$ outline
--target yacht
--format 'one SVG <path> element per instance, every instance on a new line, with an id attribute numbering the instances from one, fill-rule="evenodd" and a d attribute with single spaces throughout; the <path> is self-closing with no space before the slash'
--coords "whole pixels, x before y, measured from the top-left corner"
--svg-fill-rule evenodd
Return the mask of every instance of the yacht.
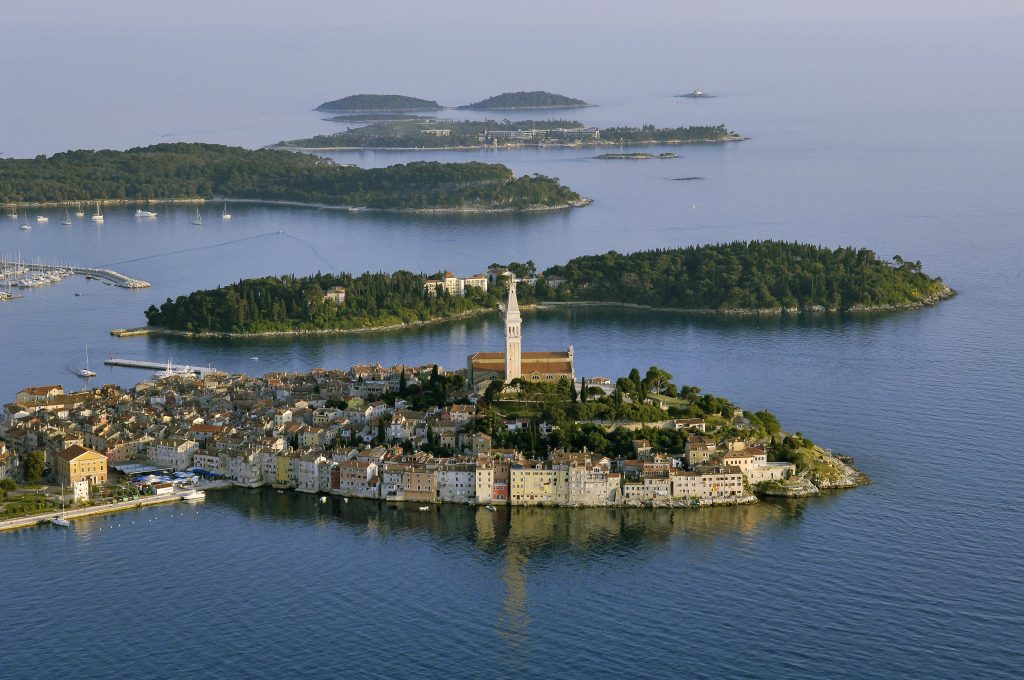
<path id="1" fill-rule="evenodd" d="M 138 209 L 134 212 L 136 217 L 145 218 L 153 218 L 157 217 L 157 213 L 155 212 Z"/>
<path id="2" fill-rule="evenodd" d="M 104 217 L 101 211 L 100 204 L 101 203 L 97 202 L 96 207 L 96 212 L 91 218 L 93 222 L 100 223 L 104 223 Z"/>
<path id="3" fill-rule="evenodd" d="M 198 489 L 193 489 L 186 493 L 181 496 L 181 501 L 194 501 L 201 500 L 205 499 L 205 491 Z"/>
<path id="4" fill-rule="evenodd" d="M 48 222 L 49 218 L 48 216 L 41 215 L 37 215 L 35 219 L 37 223 L 44 223 Z"/>
<path id="5" fill-rule="evenodd" d="M 66 226 L 70 226 L 72 223 L 70 213 L 66 207 L 65 212 L 65 217 L 62 221 L 62 225 Z"/>
<path id="6" fill-rule="evenodd" d="M 202 226 L 202 218 L 198 207 L 197 206 L 195 216 L 191 222 L 193 225 Z"/>
<path id="7" fill-rule="evenodd" d="M 227 210 L 226 202 L 223 206 L 222 217 L 222 219 L 227 220 L 231 219 L 232 217 L 231 212 L 230 214 Z"/>
<path id="8" fill-rule="evenodd" d="M 89 369 L 89 365 L 88 348 L 86 345 L 85 351 L 86 361 L 85 368 L 78 369 L 75 374 L 81 377 L 88 378 L 96 377 L 97 373 Z"/>
<path id="9" fill-rule="evenodd" d="M 70 521 L 65 518 L 64 489 L 63 484 L 61 487 L 61 513 L 55 516 L 50 520 L 52 524 L 63 527 L 71 527 Z"/>

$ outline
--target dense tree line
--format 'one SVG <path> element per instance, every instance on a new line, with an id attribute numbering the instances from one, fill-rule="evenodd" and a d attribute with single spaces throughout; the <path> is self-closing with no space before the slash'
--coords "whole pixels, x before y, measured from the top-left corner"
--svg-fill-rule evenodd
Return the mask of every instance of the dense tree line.
<path id="1" fill-rule="evenodd" d="M 590 106 L 586 101 L 558 94 L 542 91 L 520 91 L 499 94 L 477 102 L 459 107 L 461 109 L 475 109 L 488 110 L 545 108 Z"/>
<path id="2" fill-rule="evenodd" d="M 474 288 L 469 289 L 464 297 L 450 295 L 442 291 L 432 295 L 424 290 L 425 275 L 399 270 L 393 274 L 365 273 L 360 276 L 321 274 L 305 277 L 284 276 L 247 279 L 216 289 L 199 291 L 164 302 L 158 309 L 154 304 L 146 312 L 148 323 L 155 326 L 186 331 L 241 332 L 262 332 L 287 330 L 356 329 L 445 318 L 483 308 L 497 308 L 499 297 L 495 291 L 484 292 Z M 340 304 L 324 295 L 329 289 L 337 286 L 346 288 L 345 300 Z"/>
<path id="3" fill-rule="evenodd" d="M 436 101 L 401 95 L 357 94 L 322 103 L 315 109 L 322 111 L 355 112 L 393 112 L 438 110 L 444 108 Z"/>
<path id="4" fill-rule="evenodd" d="M 908 262 L 897 256 L 892 264 L 879 258 L 871 249 L 833 248 L 775 241 L 753 241 L 638 252 L 626 255 L 612 251 L 602 255 L 573 258 L 566 264 L 549 268 L 534 292 L 537 300 L 549 300 L 619 302 L 684 309 L 729 310 L 821 307 L 843 311 L 855 306 L 903 306 L 942 296 L 948 290 L 940 278 L 932 278 L 922 272 L 920 262 Z M 553 287 L 549 282 L 561 279 L 560 285 Z"/>
<path id="5" fill-rule="evenodd" d="M 81 201 L 108 199 L 171 199 L 224 197 L 291 201 L 384 208 L 522 208 L 561 205 L 580 199 L 578 195 L 554 179 L 539 175 L 516 177 L 507 167 L 498 164 L 417 162 L 372 169 L 341 166 L 321 157 L 269 149 L 255 150 L 208 144 L 180 143 L 157 145 L 121 151 L 73 151 L 27 159 L 0 159 L 0 199 L 4 202 Z"/>
<path id="6" fill-rule="evenodd" d="M 659 128 L 650 124 L 639 127 L 613 127 L 601 129 L 601 138 L 605 141 L 625 144 L 636 143 L 669 142 L 713 142 L 731 138 L 738 138 L 737 134 L 726 129 L 725 125 L 709 126 L 693 126 L 673 128 Z"/>

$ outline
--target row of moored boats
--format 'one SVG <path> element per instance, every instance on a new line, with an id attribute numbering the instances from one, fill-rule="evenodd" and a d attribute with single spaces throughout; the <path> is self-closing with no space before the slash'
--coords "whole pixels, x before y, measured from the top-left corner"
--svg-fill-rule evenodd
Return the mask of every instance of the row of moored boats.
<path id="1" fill-rule="evenodd" d="M 157 212 L 139 209 L 134 212 L 136 218 L 154 219 L 158 216 Z M 103 223 L 105 219 L 99 202 L 97 202 L 95 213 L 91 216 L 91 220 L 96 223 Z M 61 225 L 68 226 L 73 224 L 70 211 L 65 208 L 65 215 Z M 198 207 L 191 224 L 202 225 L 202 216 Z M 228 212 L 226 202 L 222 210 L 221 218 L 227 220 L 232 218 L 232 214 Z M 34 220 L 38 223 L 49 223 L 49 217 L 45 215 L 37 215 Z M 31 230 L 32 226 L 26 217 L 26 221 L 20 225 L 19 229 L 26 231 Z M 80 204 L 76 208 L 75 216 L 84 217 L 85 213 Z M 9 212 L 8 217 L 15 219 L 19 218 L 18 212 Z"/>

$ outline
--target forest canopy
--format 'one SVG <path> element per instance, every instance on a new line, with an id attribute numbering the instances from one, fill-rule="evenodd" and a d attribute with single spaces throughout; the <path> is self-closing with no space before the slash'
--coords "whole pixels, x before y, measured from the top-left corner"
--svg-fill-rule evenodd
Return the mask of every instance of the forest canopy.
<path id="1" fill-rule="evenodd" d="M 718 312 L 793 309 L 845 310 L 878 307 L 911 307 L 934 302 L 954 294 L 942 281 L 921 272 L 921 262 L 910 262 L 896 255 L 890 263 L 868 249 L 836 248 L 772 241 L 754 241 L 639 252 L 625 255 L 613 251 L 600 255 L 579 257 L 544 271 L 533 286 L 522 283 L 517 287 L 520 304 L 540 302 L 610 302 Z M 425 291 L 426 275 L 402 271 L 392 274 L 376 273 L 252 278 L 212 290 L 198 291 L 146 311 L 148 324 L 180 331 L 213 332 L 252 332 L 366 328 L 450 318 L 467 313 L 496 309 L 505 289 L 492 286 L 486 292 L 468 287 L 466 297 Z M 533 277 L 533 262 L 511 264 L 517 276 Z M 325 294 L 333 287 L 345 287 L 344 303 L 336 303 Z"/>
<path id="2" fill-rule="evenodd" d="M 135 148 L 124 151 L 72 151 L 28 159 L 0 159 L 0 201 L 25 202 L 214 198 L 278 200 L 391 209 L 517 209 L 564 206 L 579 201 L 580 196 L 554 179 L 539 175 L 517 177 L 504 165 L 475 162 L 459 163 L 418 162 L 368 169 L 339 165 L 319 156 L 270 149 L 254 150 L 210 144 L 178 143 Z"/>

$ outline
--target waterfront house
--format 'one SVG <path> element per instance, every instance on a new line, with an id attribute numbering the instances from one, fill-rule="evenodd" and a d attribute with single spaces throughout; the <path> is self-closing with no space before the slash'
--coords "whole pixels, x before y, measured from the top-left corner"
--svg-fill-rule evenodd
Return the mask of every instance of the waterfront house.
<path id="1" fill-rule="evenodd" d="M 105 484 L 108 478 L 107 457 L 101 453 L 79 445 L 75 445 L 55 454 L 53 472 L 57 482 L 67 487 L 71 487 L 77 482 L 86 481 L 91 485 Z"/>

